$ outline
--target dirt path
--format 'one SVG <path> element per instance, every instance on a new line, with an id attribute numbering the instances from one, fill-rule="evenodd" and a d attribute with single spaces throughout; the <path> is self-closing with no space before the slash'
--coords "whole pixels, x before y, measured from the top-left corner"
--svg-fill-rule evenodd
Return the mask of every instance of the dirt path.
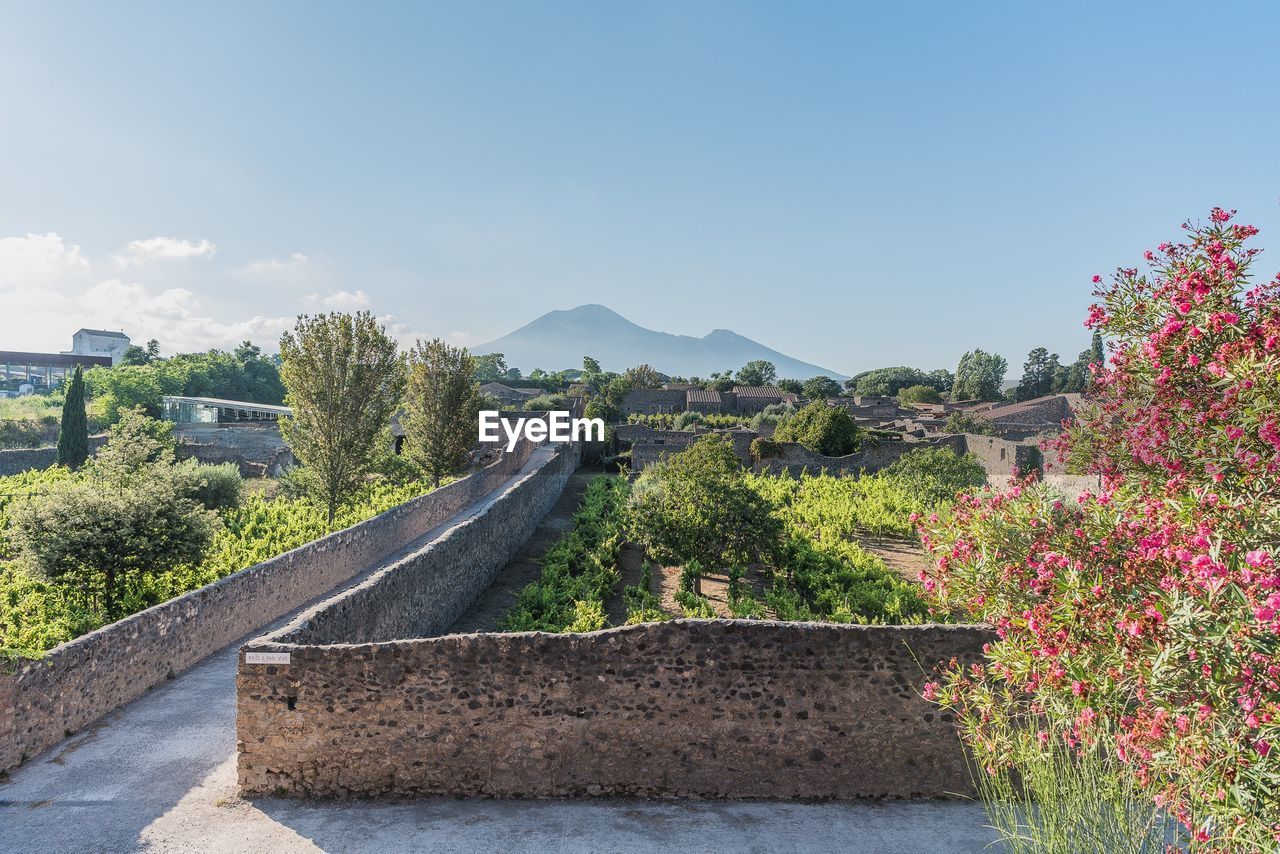
<path id="1" fill-rule="evenodd" d="M 580 469 L 571 477 L 551 511 L 544 517 L 531 537 L 500 572 L 494 582 L 450 629 L 450 633 L 468 633 L 494 631 L 500 618 L 515 604 L 519 591 L 530 582 L 538 578 L 541 572 L 540 556 L 572 526 L 572 518 L 589 483 L 602 473 L 596 470 Z"/>
<path id="2" fill-rule="evenodd" d="M 908 540 L 887 539 L 873 540 L 868 539 L 859 542 L 864 549 L 881 557 L 890 570 L 913 582 L 917 582 L 921 571 L 929 569 L 933 563 L 919 544 Z"/>

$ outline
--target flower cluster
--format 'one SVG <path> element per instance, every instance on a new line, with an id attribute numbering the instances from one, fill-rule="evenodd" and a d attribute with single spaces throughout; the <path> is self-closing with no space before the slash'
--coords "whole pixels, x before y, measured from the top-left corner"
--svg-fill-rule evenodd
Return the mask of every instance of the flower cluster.
<path id="1" fill-rule="evenodd" d="M 921 534 L 937 563 L 924 580 L 940 607 L 963 610 L 993 625 L 999 638 L 986 649 L 985 664 L 965 670 L 951 668 L 925 692 L 958 712 L 974 754 L 990 766 L 1012 761 L 1009 733 L 1033 731 L 1040 742 L 1059 737 L 1074 746 L 1104 747 L 1162 808 L 1182 822 L 1199 848 L 1264 851 L 1280 841 L 1280 737 L 1280 352 L 1280 278 L 1251 288 L 1247 273 L 1257 250 L 1245 246 L 1257 229 L 1232 223 L 1233 213 L 1214 208 L 1207 225 L 1186 225 L 1187 240 L 1145 254 L 1150 270 L 1121 269 L 1098 293 L 1088 323 L 1111 340 L 1110 366 L 1093 365 L 1092 403 L 1054 444 L 1063 458 L 1099 477 L 1099 489 L 1068 502 L 1031 481 L 962 501 L 947 519 L 924 524 Z"/>

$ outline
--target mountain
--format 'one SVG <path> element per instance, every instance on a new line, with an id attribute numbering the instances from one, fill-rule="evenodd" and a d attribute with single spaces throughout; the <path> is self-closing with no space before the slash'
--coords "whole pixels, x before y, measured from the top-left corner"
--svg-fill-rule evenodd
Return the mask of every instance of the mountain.
<path id="1" fill-rule="evenodd" d="M 667 375 L 704 376 L 728 369 L 736 370 L 751 360 L 764 359 L 776 365 L 779 378 L 805 379 L 824 374 L 840 381 L 848 377 L 835 371 L 795 359 L 729 330 L 717 329 L 700 338 L 654 331 L 635 324 L 603 305 L 584 305 L 573 309 L 552 311 L 503 337 L 471 349 L 473 354 L 503 353 L 507 364 L 528 373 L 536 368 L 552 371 L 581 367 L 584 355 L 596 358 L 605 370 L 620 371 L 644 363 Z"/>

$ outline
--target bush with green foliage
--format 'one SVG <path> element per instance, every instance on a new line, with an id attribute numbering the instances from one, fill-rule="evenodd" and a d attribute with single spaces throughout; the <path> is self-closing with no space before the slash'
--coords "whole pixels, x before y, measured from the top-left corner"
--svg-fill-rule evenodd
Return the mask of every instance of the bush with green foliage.
<path id="1" fill-rule="evenodd" d="M 629 504 L 629 523 L 633 539 L 655 558 L 671 565 L 684 565 L 694 560 L 711 569 L 769 559 L 776 550 L 780 529 L 768 503 L 743 481 L 743 469 L 730 443 L 717 434 L 702 437 L 681 453 L 670 455 L 645 468 L 633 486 Z"/>
<path id="2" fill-rule="evenodd" d="M 861 432 L 845 408 L 829 406 L 825 401 L 814 401 L 803 408 L 793 416 L 779 423 L 773 437 L 776 442 L 797 442 L 809 450 L 826 456 L 837 457 L 853 453 L 858 449 L 861 439 Z"/>
<path id="3" fill-rule="evenodd" d="M 953 411 L 943 426 L 943 432 L 950 434 L 968 434 L 994 436 L 998 434 L 996 426 L 990 421 L 978 415 L 962 411 Z"/>
<path id="4" fill-rule="evenodd" d="M 930 404 L 941 403 L 943 399 L 938 390 L 930 386 L 921 384 L 908 387 L 898 391 L 898 398 L 900 403 L 905 404 L 923 403 Z"/>
<path id="5" fill-rule="evenodd" d="M 959 492 L 972 492 L 987 485 L 987 474 L 981 463 L 971 454 L 958 454 L 951 448 L 925 448 L 913 449 L 881 472 L 882 478 L 895 481 L 907 492 L 916 497 L 926 506 L 952 502 Z"/>
<path id="6" fill-rule="evenodd" d="M 954 382 L 954 377 L 950 371 L 941 369 L 928 372 L 905 366 L 895 366 L 866 371 L 856 375 L 845 383 L 845 387 L 854 395 L 863 396 L 893 396 L 906 388 L 918 385 L 924 385 L 940 392 L 950 391 Z"/>

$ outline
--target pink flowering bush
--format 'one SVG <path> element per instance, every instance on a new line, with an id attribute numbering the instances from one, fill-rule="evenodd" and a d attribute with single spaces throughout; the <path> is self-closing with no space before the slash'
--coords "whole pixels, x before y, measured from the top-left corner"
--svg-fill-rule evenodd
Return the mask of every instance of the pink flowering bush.
<path id="1" fill-rule="evenodd" d="M 1101 489 L 1071 502 L 1030 481 L 962 500 L 947 519 L 924 523 L 921 533 L 937 564 L 922 580 L 940 608 L 965 611 L 995 627 L 999 639 L 986 648 L 985 663 L 963 671 L 952 665 L 925 694 L 957 712 L 973 754 L 993 775 L 1019 762 L 1027 746 L 1064 743 L 1091 756 L 1103 755 L 1149 799 L 1182 824 L 1193 847 L 1208 850 L 1271 850 L 1280 838 L 1280 504 L 1280 277 L 1253 287 L 1247 274 L 1257 250 L 1246 247 L 1256 228 L 1231 223 L 1233 213 L 1214 208 L 1207 225 L 1186 225 L 1187 240 L 1145 254 L 1150 270 L 1120 269 L 1106 288 L 1100 284 L 1087 326 L 1102 330 L 1112 344 L 1111 365 L 1093 365 L 1093 403 L 1055 443 L 1061 458 L 1100 476 Z"/>

